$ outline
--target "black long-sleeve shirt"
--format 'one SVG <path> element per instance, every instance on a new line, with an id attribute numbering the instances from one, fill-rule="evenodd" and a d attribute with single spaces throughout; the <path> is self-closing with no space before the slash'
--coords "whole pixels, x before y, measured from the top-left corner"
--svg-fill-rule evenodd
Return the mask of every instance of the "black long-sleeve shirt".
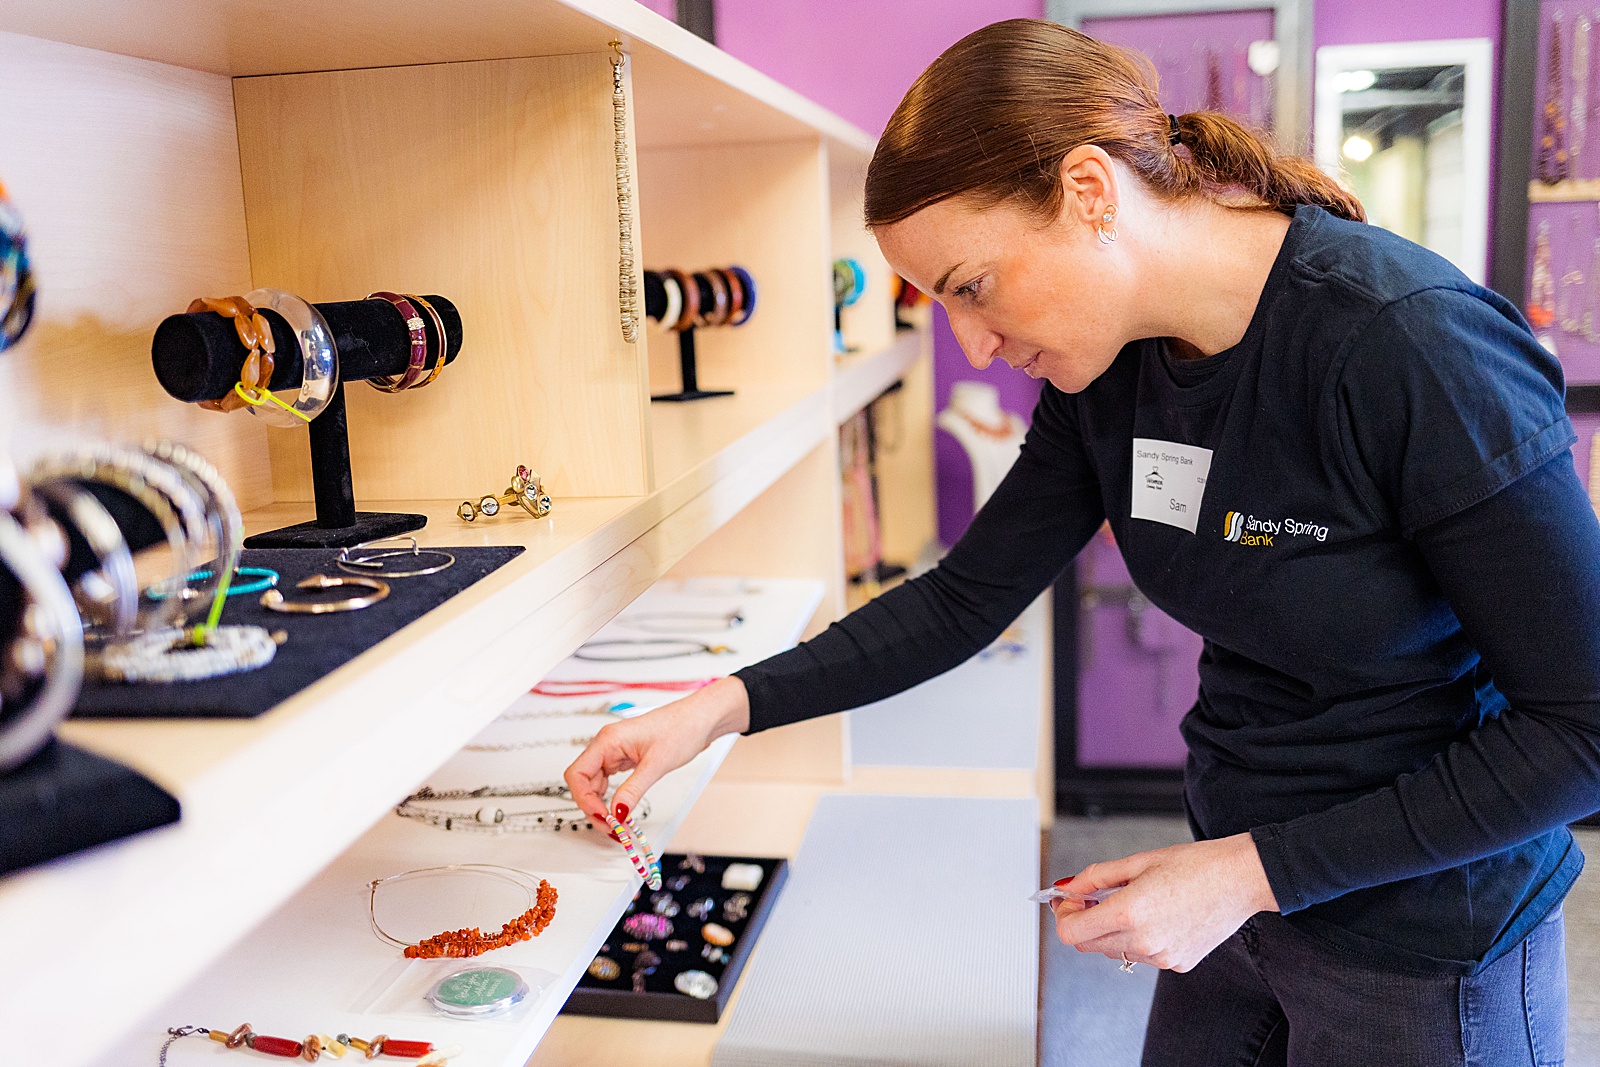
<path id="1" fill-rule="evenodd" d="M 1559 369 L 1509 303 L 1463 277 L 1441 259 L 1382 230 L 1299 208 L 1244 339 L 1228 351 L 1198 362 L 1174 361 L 1158 339 L 1128 345 L 1105 374 L 1076 396 L 1046 386 L 1019 461 L 939 567 L 873 601 L 801 647 L 744 670 L 754 731 L 879 700 L 953 667 L 986 646 L 1070 561 L 1107 518 L 1136 584 L 1155 604 L 1205 638 L 1199 698 L 1181 727 L 1187 743 L 1186 797 L 1193 829 L 1204 838 L 1251 831 L 1281 909 L 1310 934 L 1366 956 L 1426 972 L 1471 973 L 1510 949 L 1561 900 L 1583 864 L 1565 823 L 1600 809 L 1600 525 L 1572 468 Z"/>

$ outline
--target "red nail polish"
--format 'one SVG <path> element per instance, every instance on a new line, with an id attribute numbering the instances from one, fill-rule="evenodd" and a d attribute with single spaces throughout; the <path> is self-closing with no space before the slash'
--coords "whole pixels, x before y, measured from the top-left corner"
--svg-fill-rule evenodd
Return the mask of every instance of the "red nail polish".
<path id="1" fill-rule="evenodd" d="M 626 804 L 618 802 L 615 806 L 615 810 L 618 821 L 626 821 L 630 810 Z"/>
<path id="2" fill-rule="evenodd" d="M 1071 877 L 1067 877 L 1056 880 L 1053 884 L 1057 887 L 1064 887 L 1074 879 Z"/>

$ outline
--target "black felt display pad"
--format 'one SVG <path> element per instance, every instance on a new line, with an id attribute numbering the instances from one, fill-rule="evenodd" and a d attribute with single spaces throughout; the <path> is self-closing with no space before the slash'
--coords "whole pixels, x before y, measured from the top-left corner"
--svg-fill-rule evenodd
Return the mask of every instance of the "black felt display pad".
<path id="1" fill-rule="evenodd" d="M 718 1021 L 787 876 L 788 866 L 785 859 L 702 855 L 704 874 L 685 866 L 686 854 L 666 854 L 661 857 L 663 888 L 657 893 L 643 886 L 609 936 L 599 955 L 612 960 L 621 968 L 615 979 L 602 979 L 587 970 L 562 1009 L 564 1013 L 711 1023 Z M 750 898 L 745 918 L 731 919 L 723 910 L 728 900 L 743 891 L 722 888 L 722 874 L 730 864 L 755 864 L 765 872 L 758 888 L 745 894 Z M 646 939 L 634 936 L 625 929 L 631 916 L 656 911 L 656 901 L 665 894 L 679 909 L 667 918 L 672 925 L 671 936 Z M 700 970 L 718 981 L 714 996 L 702 1000 L 679 991 L 674 983 L 680 972 Z M 701 932 L 706 922 L 721 925 L 734 935 L 733 944 L 723 949 L 728 958 L 716 963 L 701 955 L 708 944 Z M 643 976 L 644 993 L 634 991 L 633 965 L 645 948 L 661 958 L 653 972 Z M 702 919 L 689 914 L 689 906 L 708 897 L 713 902 L 710 914 Z M 672 940 L 684 940 L 688 946 L 674 951 L 665 947 Z"/>
<path id="2" fill-rule="evenodd" d="M 58 741 L 53 741 L 25 764 L 0 777 L 0 875 L 177 821 L 179 817 L 179 801 L 147 779 L 125 766 Z"/>
<path id="3" fill-rule="evenodd" d="M 224 624 L 256 625 L 286 632 L 289 639 L 279 648 L 272 662 L 260 670 L 201 681 L 166 684 L 86 683 L 72 716 L 79 718 L 249 718 L 258 716 L 382 641 L 519 555 L 524 549 L 513 547 L 447 547 L 456 558 L 455 565 L 435 574 L 389 580 L 391 592 L 387 598 L 361 610 L 322 615 L 284 614 L 260 607 L 260 593 L 230 597 L 221 619 Z M 349 575 L 336 566 L 337 549 L 264 549 L 244 551 L 240 566 L 271 568 L 281 575 L 278 587 L 290 599 L 337 599 L 343 591 L 305 592 L 293 588 L 298 581 L 313 574 Z M 351 587 L 346 595 L 359 595 L 363 590 Z M 421 557 L 437 564 L 438 557 Z M 400 569 L 392 559 L 386 565 Z"/>

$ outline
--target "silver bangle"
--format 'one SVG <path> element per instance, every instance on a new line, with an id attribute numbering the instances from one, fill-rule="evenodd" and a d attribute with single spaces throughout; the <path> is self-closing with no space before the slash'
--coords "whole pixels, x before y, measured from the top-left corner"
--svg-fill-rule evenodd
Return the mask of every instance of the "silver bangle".
<path id="1" fill-rule="evenodd" d="M 96 560 L 96 567 L 79 577 L 71 590 L 84 621 L 108 637 L 120 637 L 134 629 L 139 606 L 139 588 L 132 555 L 112 515 L 97 498 L 73 481 L 62 480 L 38 483 L 31 487 L 33 493 L 53 506 L 58 521 L 70 525 L 88 545 Z"/>
<path id="2" fill-rule="evenodd" d="M 242 515 L 231 489 L 216 468 L 203 457 L 181 444 L 167 441 L 147 441 L 142 448 L 146 454 L 173 467 L 203 496 L 208 526 L 214 539 L 217 565 L 213 567 L 213 589 L 219 585 L 223 575 L 234 576 L 242 551 L 244 537 Z M 202 613 L 209 612 L 211 604 L 205 603 Z"/>
<path id="3" fill-rule="evenodd" d="M 35 463 L 29 475 L 28 481 L 68 480 L 104 484 L 125 492 L 148 511 L 162 527 L 172 558 L 172 572 L 157 586 L 165 595 L 148 614 L 143 627 L 147 629 L 166 624 L 181 613 L 187 578 L 204 549 L 208 521 L 204 504 L 187 481 L 172 467 L 141 452 L 105 443 L 45 456 Z"/>
<path id="4" fill-rule="evenodd" d="M 19 582 L 26 598 L 20 609 L 19 630 L 7 652 L 4 680 L 8 683 L 25 677 L 25 688 L 32 688 L 31 679 L 44 679 L 33 694 L 11 692 L 7 683 L 3 697 L 7 704 L 26 699 L 23 709 L 9 713 L 0 727 L 0 773 L 11 770 L 39 752 L 72 709 L 81 687 L 84 664 L 82 630 L 75 604 L 61 574 L 38 554 L 25 531 L 9 514 L 0 513 L 0 562 Z"/>
<path id="5" fill-rule="evenodd" d="M 302 359 L 302 381 L 298 395 L 288 410 L 272 402 L 250 405 L 250 411 L 270 425 L 280 427 L 301 427 L 322 413 L 331 401 L 339 381 L 338 355 L 332 332 L 324 318 L 314 306 L 300 297 L 283 291 L 263 288 L 251 291 L 243 298 L 258 310 L 269 309 L 278 313 L 295 333 Z"/>

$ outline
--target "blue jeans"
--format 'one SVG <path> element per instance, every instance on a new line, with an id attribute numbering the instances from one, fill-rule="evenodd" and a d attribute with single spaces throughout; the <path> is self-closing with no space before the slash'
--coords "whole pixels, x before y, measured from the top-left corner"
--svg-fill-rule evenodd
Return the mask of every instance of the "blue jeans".
<path id="1" fill-rule="evenodd" d="M 1553 1067 L 1565 1063 L 1567 997 L 1564 915 L 1559 907 L 1518 946 L 1472 977 L 1422 977 L 1385 969 L 1340 952 L 1301 932 L 1275 913 L 1258 914 L 1187 974 L 1162 971 L 1157 981 L 1143 1053 L 1142 1067 Z"/>

